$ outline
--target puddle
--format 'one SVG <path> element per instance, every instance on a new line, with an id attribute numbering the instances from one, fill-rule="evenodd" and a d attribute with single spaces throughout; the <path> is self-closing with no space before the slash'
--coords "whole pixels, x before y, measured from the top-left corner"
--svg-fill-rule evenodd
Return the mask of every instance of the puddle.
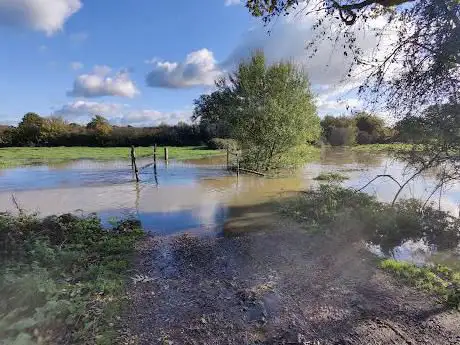
<path id="1" fill-rule="evenodd" d="M 171 162 L 167 165 L 160 162 L 155 170 L 148 160 L 139 159 L 141 183 L 135 185 L 128 161 L 97 162 L 86 160 L 52 166 L 35 166 L 0 170 L 0 211 L 16 211 L 12 199 L 12 194 L 21 207 L 30 212 L 37 212 L 44 216 L 69 212 L 91 213 L 97 212 L 105 224 L 113 219 L 131 215 L 139 219 L 146 231 L 166 235 L 188 232 L 203 235 L 215 236 L 222 233 L 224 226 L 230 226 L 240 232 L 256 223 L 262 228 L 271 221 L 266 210 L 261 205 L 274 200 L 279 196 L 316 186 L 319 182 L 312 179 L 322 172 L 337 171 L 350 177 L 343 184 L 349 187 L 361 187 L 378 174 L 388 173 L 402 180 L 410 173 L 404 171 L 405 164 L 384 154 L 351 152 L 345 149 L 325 150 L 318 161 L 308 164 L 292 176 L 283 178 L 262 178 L 250 175 L 241 175 L 239 180 L 224 169 L 225 157 L 216 157 L 178 162 Z M 457 244 L 454 240 L 446 247 L 441 236 L 428 240 L 421 237 L 399 243 L 397 238 L 391 252 L 396 258 L 415 262 L 424 262 L 432 257 L 438 257 L 442 260 L 459 260 Z M 435 184 L 432 174 L 427 174 L 409 184 L 402 197 L 427 198 Z M 382 178 L 369 185 L 364 191 L 384 201 L 391 201 L 397 189 L 395 183 L 388 179 Z M 445 190 L 442 198 L 436 201 L 444 209 L 458 215 L 460 199 L 460 185 L 456 184 Z M 387 254 L 387 250 L 378 245 L 368 247 L 377 254 Z"/>

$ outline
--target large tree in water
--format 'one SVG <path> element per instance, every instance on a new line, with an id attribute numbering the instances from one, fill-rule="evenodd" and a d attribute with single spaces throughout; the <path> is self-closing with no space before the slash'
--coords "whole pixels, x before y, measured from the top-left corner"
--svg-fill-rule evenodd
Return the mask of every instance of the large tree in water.
<path id="1" fill-rule="evenodd" d="M 317 140 L 320 135 L 320 124 L 306 74 L 291 63 L 285 62 L 267 65 L 263 53 L 255 53 L 250 60 L 240 63 L 235 73 L 217 82 L 217 91 L 210 95 L 204 95 L 195 101 L 194 118 L 203 121 L 218 123 L 230 130 L 230 136 L 238 141 L 241 147 L 243 163 L 246 167 L 259 170 L 268 170 L 276 168 L 287 167 L 294 165 L 300 157 L 300 148 L 308 142 Z"/>

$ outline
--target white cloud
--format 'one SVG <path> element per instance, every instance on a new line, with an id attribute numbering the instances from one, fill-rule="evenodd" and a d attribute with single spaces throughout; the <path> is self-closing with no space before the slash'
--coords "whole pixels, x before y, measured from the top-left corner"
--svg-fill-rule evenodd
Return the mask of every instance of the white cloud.
<path id="1" fill-rule="evenodd" d="M 147 85 L 153 87 L 176 88 L 184 88 L 196 86 L 209 86 L 214 84 L 215 79 L 219 77 L 223 72 L 217 64 L 212 51 L 206 49 L 202 49 L 188 54 L 184 62 L 176 62 L 162 61 L 155 59 L 145 62 L 153 64 L 153 70 L 148 74 L 146 79 Z"/>
<path id="2" fill-rule="evenodd" d="M 111 69 L 107 66 L 95 66 L 91 73 L 78 76 L 74 82 L 73 89 L 67 93 L 69 96 L 90 98 L 94 97 L 111 96 L 116 96 L 132 98 L 139 93 L 134 83 L 130 78 L 128 71 L 123 70 L 110 77 Z"/>
<path id="3" fill-rule="evenodd" d="M 346 111 L 347 98 L 357 99 L 356 90 L 361 85 L 366 74 L 357 68 L 350 77 L 348 74 L 353 58 L 349 52 L 345 56 L 343 48 L 345 42 L 343 33 L 338 33 L 339 28 L 335 19 L 327 23 L 328 29 L 332 31 L 332 37 L 336 32 L 340 38 L 335 44 L 324 37 L 316 41 L 317 54 L 310 58 L 311 51 L 306 49 L 307 44 L 313 38 L 315 33 L 312 29 L 317 17 L 313 15 L 307 16 L 303 15 L 291 16 L 280 18 L 268 34 L 265 26 L 259 25 L 246 33 L 239 44 L 222 64 L 225 68 L 230 69 L 243 59 L 247 58 L 256 50 L 263 50 L 269 63 L 282 60 L 292 61 L 300 66 L 308 74 L 313 90 L 320 96 L 318 104 L 321 112 L 327 111 L 334 108 L 335 112 Z M 347 30 L 353 30 L 357 37 L 356 45 L 362 49 L 364 54 L 370 56 L 374 54 L 376 45 L 380 38 L 375 35 L 375 29 L 382 28 L 386 23 L 385 19 L 379 18 L 368 22 L 370 28 L 364 30 L 357 25 L 352 26 Z M 381 45 L 385 46 L 396 39 L 396 33 L 395 30 L 386 33 L 381 39 Z M 362 106 L 353 101 L 351 107 Z"/>
<path id="4" fill-rule="evenodd" d="M 66 104 L 51 114 L 54 116 L 60 116 L 69 121 L 84 124 L 88 122 L 96 113 L 105 117 L 113 124 L 117 125 L 154 126 L 164 123 L 169 124 L 176 124 L 179 122 L 190 122 L 190 118 L 193 113 L 189 110 L 184 110 L 167 112 L 163 112 L 152 109 L 135 109 L 126 104 L 116 103 L 110 103 L 94 102 L 81 100 Z"/>
<path id="5" fill-rule="evenodd" d="M 75 70 L 79 70 L 83 68 L 84 67 L 83 63 L 76 61 L 75 62 L 71 62 L 70 66 L 71 68 L 71 69 Z"/>
<path id="6" fill-rule="evenodd" d="M 225 0 L 225 6 L 228 6 L 237 5 L 241 4 L 241 0 Z"/>
<path id="7" fill-rule="evenodd" d="M 0 0 L 0 25 L 26 27 L 38 31 L 43 31 L 49 36 L 62 29 L 67 19 L 81 9 L 82 5 L 81 0 Z"/>

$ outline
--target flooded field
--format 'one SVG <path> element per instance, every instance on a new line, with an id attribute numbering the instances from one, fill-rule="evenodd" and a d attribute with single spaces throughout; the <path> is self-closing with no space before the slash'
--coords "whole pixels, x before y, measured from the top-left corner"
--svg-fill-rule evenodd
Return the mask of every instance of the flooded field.
<path id="1" fill-rule="evenodd" d="M 306 165 L 295 174 L 289 177 L 267 178 L 250 175 L 241 175 L 239 179 L 224 169 L 225 157 L 217 157 L 192 161 L 170 162 L 167 166 L 161 161 L 155 170 L 148 160 L 140 160 L 141 171 L 139 184 L 134 183 L 129 163 L 125 161 L 101 162 L 85 160 L 50 166 L 35 166 L 0 170 L 0 211 L 17 212 L 17 207 L 13 201 L 13 196 L 20 208 L 30 212 L 37 212 L 42 216 L 71 212 L 86 214 L 96 212 L 105 223 L 112 219 L 130 215 L 139 219 L 146 231 L 164 235 L 188 232 L 212 236 L 222 234 L 224 229 L 236 232 L 244 231 L 250 226 L 263 227 L 268 218 L 264 216 L 265 209 L 260 206 L 292 193 L 316 186 L 320 182 L 313 180 L 319 173 L 334 171 L 348 176 L 343 185 L 359 189 L 378 174 L 391 174 L 402 182 L 411 174 L 404 170 L 405 164 L 385 154 L 358 153 L 339 149 L 324 151 L 319 160 Z M 394 257 L 422 263 L 433 253 L 443 260 L 451 260 L 457 244 L 452 243 L 452 251 L 447 254 L 436 252 L 436 243 L 429 243 L 421 237 L 418 241 L 409 240 L 392 250 Z M 437 193 L 432 200 L 453 214 L 458 215 L 460 200 L 460 186 L 456 184 L 445 189 L 441 198 Z M 419 198 L 424 200 L 429 196 L 434 185 L 433 178 L 428 174 L 409 184 L 401 196 Z M 369 184 L 365 191 L 385 201 L 391 201 L 397 189 L 397 185 L 386 177 Z M 379 246 L 373 245 L 368 248 L 376 254 L 382 254 Z"/>

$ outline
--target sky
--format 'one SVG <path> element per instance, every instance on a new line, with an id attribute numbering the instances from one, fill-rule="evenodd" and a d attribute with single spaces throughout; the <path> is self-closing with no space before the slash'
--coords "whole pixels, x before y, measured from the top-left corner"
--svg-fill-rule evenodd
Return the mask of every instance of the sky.
<path id="1" fill-rule="evenodd" d="M 309 60 L 306 44 L 312 36 L 311 26 L 314 18 L 303 16 L 289 16 L 276 21 L 270 28 L 270 35 L 260 19 L 252 18 L 246 8 L 237 0 L 181 0 L 175 1 L 135 0 L 0 0 L 0 40 L 2 44 L 0 55 L 0 124 L 15 124 L 29 111 L 45 116 L 60 116 L 70 122 L 85 123 L 96 113 L 108 118 L 112 124 L 142 126 L 189 121 L 193 110 L 193 101 L 203 93 L 212 92 L 215 79 L 232 71 L 238 62 L 248 57 L 255 50 L 263 50 L 269 62 L 288 60 L 299 64 L 309 76 L 320 115 L 345 113 L 348 105 L 353 110 L 363 106 L 355 91 L 361 81 L 360 77 L 347 78 L 349 59 L 340 52 L 333 52 L 329 42 L 320 43 L 323 49 Z M 372 50 L 375 39 L 369 36 L 362 38 L 364 50 Z"/>

